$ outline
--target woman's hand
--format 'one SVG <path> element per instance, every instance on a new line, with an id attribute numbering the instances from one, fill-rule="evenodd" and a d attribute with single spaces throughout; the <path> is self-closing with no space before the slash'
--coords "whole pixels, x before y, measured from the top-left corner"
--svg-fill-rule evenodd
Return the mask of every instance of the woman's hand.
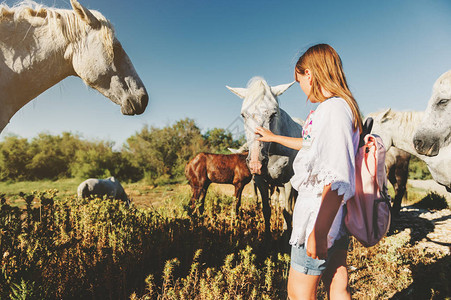
<path id="1" fill-rule="evenodd" d="M 255 133 L 260 135 L 261 137 L 256 139 L 259 141 L 266 142 L 273 142 L 275 141 L 275 137 L 276 135 L 274 134 L 269 130 L 265 128 L 261 127 L 256 127 Z"/>
<path id="2" fill-rule="evenodd" d="M 315 233 L 315 230 L 313 230 L 308 239 L 306 252 L 308 256 L 314 259 L 323 259 L 323 260 L 327 258 L 327 237 L 317 237 Z"/>

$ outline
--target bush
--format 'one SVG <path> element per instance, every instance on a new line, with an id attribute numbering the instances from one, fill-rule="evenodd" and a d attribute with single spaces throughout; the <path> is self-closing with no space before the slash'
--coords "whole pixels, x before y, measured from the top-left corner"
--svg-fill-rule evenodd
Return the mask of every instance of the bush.
<path id="1" fill-rule="evenodd" d="M 7 299 L 15 295 L 38 295 L 37 298 L 47 299 L 86 298 L 114 298 L 126 299 L 134 290 L 144 294 L 144 280 L 148 274 L 167 274 L 162 280 L 168 282 L 170 273 L 164 271 L 166 261 L 176 257 L 181 264 L 177 272 L 177 278 L 189 271 L 190 262 L 197 248 L 204 249 L 203 261 L 212 269 L 231 252 L 239 252 L 248 244 L 260 250 L 257 259 L 253 254 L 251 263 L 261 267 L 262 261 L 273 249 L 266 247 L 258 247 L 263 233 L 263 220 L 255 220 L 248 217 L 238 220 L 229 218 L 229 209 L 217 207 L 214 213 L 203 218 L 189 218 L 183 209 L 180 215 L 170 217 L 165 213 L 133 208 L 127 209 L 123 202 L 98 199 L 91 201 L 72 199 L 55 199 L 57 191 L 53 190 L 44 192 L 21 195 L 27 204 L 25 210 L 10 206 L 2 199 L 0 209 L 0 247 L 2 271 L 0 275 L 0 299 Z M 169 204 L 162 208 L 169 213 L 173 209 Z M 247 270 L 256 274 L 262 275 L 252 268 Z M 185 209 L 187 199 L 183 199 L 182 205 Z M 161 287 L 160 279 L 153 282 Z"/>
<path id="2" fill-rule="evenodd" d="M 423 209 L 438 210 L 449 208 L 449 206 L 445 197 L 440 195 L 435 192 L 429 192 L 423 199 L 413 205 L 415 207 Z"/>
<path id="3" fill-rule="evenodd" d="M 27 139 L 20 138 L 13 136 L 5 137 L 5 141 L 0 144 L 0 178 L 2 181 L 9 180 L 24 180 L 31 179 L 27 167 L 31 161 L 32 157 L 29 150 L 29 144 Z"/>
<path id="4" fill-rule="evenodd" d="M 74 162 L 75 154 L 85 143 L 80 140 L 78 136 L 74 136 L 69 133 L 65 132 L 61 135 L 54 136 L 46 134 L 40 134 L 30 142 L 30 150 L 33 156 L 27 167 L 30 171 L 33 179 L 54 179 L 68 177 L 70 176 L 70 165 Z"/>
<path id="5" fill-rule="evenodd" d="M 290 257 L 286 253 L 285 255 L 279 254 L 275 260 L 271 257 L 267 258 L 261 266 L 256 263 L 256 255 L 252 252 L 252 248 L 248 246 L 245 250 L 240 250 L 237 257 L 233 254 L 228 255 L 224 260 L 224 264 L 217 268 L 208 268 L 201 261 L 202 249 L 197 250 L 194 256 L 189 273 L 185 278 L 177 278 L 174 274 L 174 270 L 181 264 L 177 258 L 167 261 L 163 272 L 161 294 L 156 293 L 159 289 L 154 282 L 153 276 L 149 275 L 146 280 L 148 294 L 144 295 L 142 299 L 247 299 L 282 299 L 285 294 L 285 286 L 287 278 L 287 271 L 290 261 Z M 131 299 L 137 299 L 136 294 Z"/>
<path id="6" fill-rule="evenodd" d="M 188 118 L 176 122 L 172 125 L 160 128 L 146 126 L 139 132 L 129 138 L 121 151 L 113 151 L 113 142 L 103 141 L 89 141 L 81 140 L 79 136 L 65 132 L 59 135 L 40 134 L 30 142 L 26 139 L 13 136 L 7 137 L 0 144 L 0 181 L 7 181 L 54 179 L 71 177 L 82 178 L 102 178 L 114 176 L 123 181 L 137 181 L 144 178 L 148 183 L 157 181 L 161 185 L 184 176 L 184 169 L 187 162 L 198 153 L 204 151 L 226 153 L 228 147 L 238 147 L 244 140 L 234 141 L 231 134 L 222 129 L 217 128 L 210 130 L 203 136 L 200 130 L 193 120 Z"/>
<path id="7" fill-rule="evenodd" d="M 191 119 L 185 119 L 174 123 L 176 124 L 161 129 L 153 127 L 145 127 L 138 133 L 128 139 L 125 149 L 127 156 L 133 165 L 140 170 L 142 174 L 145 174 L 146 180 L 150 182 L 164 175 L 168 175 L 171 179 L 184 174 L 184 168 L 189 159 L 199 152 L 206 150 L 200 130 Z"/>
<path id="8" fill-rule="evenodd" d="M 423 161 L 416 157 L 412 155 L 410 160 L 409 167 L 409 173 L 408 178 L 411 179 L 416 179 L 423 180 L 432 179 L 432 177 L 428 169 L 426 164 Z"/>
<path id="9" fill-rule="evenodd" d="M 203 136 L 203 137 L 208 147 L 210 152 L 224 154 L 230 153 L 229 148 L 238 148 L 246 142 L 243 136 L 238 140 L 234 140 L 232 134 L 223 129 L 219 128 L 215 128 L 207 131 Z"/>

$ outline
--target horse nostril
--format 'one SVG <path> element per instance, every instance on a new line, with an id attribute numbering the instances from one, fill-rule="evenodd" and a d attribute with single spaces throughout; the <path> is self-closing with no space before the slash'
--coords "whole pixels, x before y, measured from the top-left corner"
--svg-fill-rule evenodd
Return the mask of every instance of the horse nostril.
<path id="1" fill-rule="evenodd" d="M 141 102 L 141 107 L 143 113 L 148 104 L 149 98 L 148 94 L 147 93 L 142 97 Z"/>
<path id="2" fill-rule="evenodd" d="M 417 139 L 414 140 L 414 146 L 416 150 L 417 148 L 417 150 L 422 148 L 424 144 L 423 140 L 417 138 Z"/>

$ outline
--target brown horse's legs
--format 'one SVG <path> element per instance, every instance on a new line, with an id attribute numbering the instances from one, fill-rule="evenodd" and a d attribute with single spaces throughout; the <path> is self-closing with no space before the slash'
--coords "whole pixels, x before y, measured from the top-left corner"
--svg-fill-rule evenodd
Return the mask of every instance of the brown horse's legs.
<path id="1" fill-rule="evenodd" d="M 201 195 L 201 203 L 199 209 L 199 214 L 200 216 L 203 215 L 204 211 L 205 200 L 207 193 L 208 188 L 211 182 L 207 182 L 203 184 L 202 191 L 200 197 Z"/>
<path id="2" fill-rule="evenodd" d="M 269 204 L 268 184 L 267 183 L 264 179 L 264 178 L 258 175 L 254 176 L 255 183 L 256 183 L 259 190 L 262 198 L 263 214 L 265 222 L 265 233 L 268 234 L 271 232 L 270 227 L 271 208 Z"/>
<path id="3" fill-rule="evenodd" d="M 196 203 L 198 200 L 200 196 L 202 188 L 191 185 L 193 195 L 192 196 L 190 202 L 190 214 L 194 213 L 194 212 L 196 208 Z"/>

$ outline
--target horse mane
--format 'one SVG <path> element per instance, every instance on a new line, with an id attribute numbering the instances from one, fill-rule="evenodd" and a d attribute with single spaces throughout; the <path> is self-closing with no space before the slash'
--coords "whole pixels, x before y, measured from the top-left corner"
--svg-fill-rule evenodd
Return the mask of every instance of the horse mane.
<path id="1" fill-rule="evenodd" d="M 273 95 L 270 87 L 267 83 L 263 77 L 255 76 L 249 80 L 247 86 L 247 90 L 246 97 L 245 101 L 254 105 L 259 105 L 267 96 L 271 99 L 278 105 L 279 103 L 277 98 Z"/>
<path id="2" fill-rule="evenodd" d="M 67 9 L 61 9 L 44 6 L 33 1 L 25 0 L 11 7 L 3 3 L 0 6 L 0 25 L 4 22 L 17 22 L 25 21 L 33 25 L 43 25 L 48 24 L 49 30 L 63 35 L 66 40 L 70 42 L 85 41 L 83 38 L 88 31 L 89 25 L 78 17 L 73 10 Z M 113 49 L 114 29 L 111 23 L 99 12 L 95 10 L 90 10 L 93 15 L 98 19 L 101 24 L 101 36 L 104 44 L 111 55 L 113 55 Z M 79 47 L 85 47 L 82 43 Z"/>
<path id="3" fill-rule="evenodd" d="M 391 120 L 395 123 L 400 125 L 399 128 L 404 130 L 404 132 L 409 134 L 413 134 L 415 130 L 417 125 L 421 122 L 422 118 L 423 118 L 424 112 L 414 111 L 395 111 L 390 109 L 389 111 L 386 110 L 368 114 L 368 117 L 372 117 L 376 122 L 378 117 L 384 117 Z"/>

